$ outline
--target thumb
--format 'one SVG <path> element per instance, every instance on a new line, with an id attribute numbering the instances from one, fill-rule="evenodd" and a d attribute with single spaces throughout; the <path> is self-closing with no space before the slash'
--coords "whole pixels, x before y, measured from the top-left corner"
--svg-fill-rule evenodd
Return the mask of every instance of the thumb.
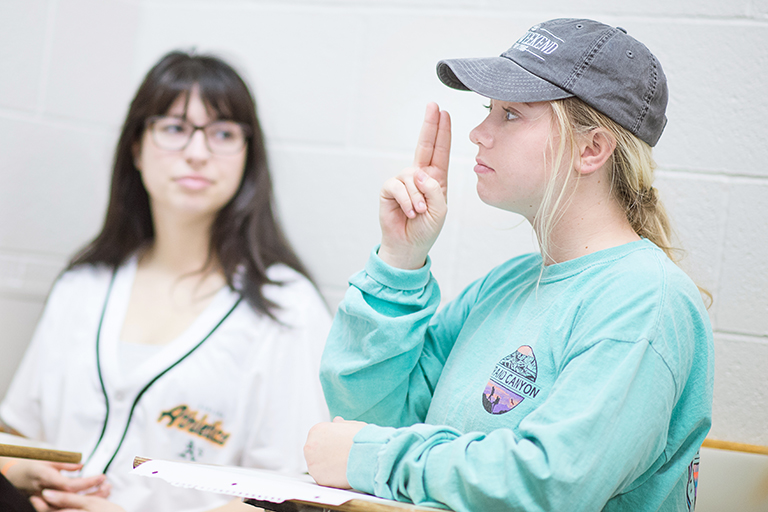
<path id="1" fill-rule="evenodd" d="M 426 198 L 428 206 L 433 206 L 446 202 L 446 191 L 444 191 L 439 182 L 423 170 L 420 169 L 416 171 L 414 178 L 415 185 Z"/>

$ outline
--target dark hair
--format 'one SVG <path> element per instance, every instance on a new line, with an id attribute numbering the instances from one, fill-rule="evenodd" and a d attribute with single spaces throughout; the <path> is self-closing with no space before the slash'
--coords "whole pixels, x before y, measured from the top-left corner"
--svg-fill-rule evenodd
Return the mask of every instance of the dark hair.
<path id="1" fill-rule="evenodd" d="M 166 55 L 149 71 L 130 105 L 115 152 L 109 203 L 104 224 L 98 236 L 75 255 L 66 270 L 85 264 L 105 264 L 115 269 L 138 249 L 155 237 L 148 195 L 134 162 L 134 149 L 144 133 L 146 120 L 153 115 L 165 115 L 173 102 L 181 95 L 188 95 L 195 84 L 206 106 L 220 117 L 243 123 L 250 128 L 245 167 L 240 185 L 232 199 L 219 211 L 211 229 L 208 263 L 217 258 L 229 286 L 239 291 L 255 310 L 272 317 L 276 305 L 263 296 L 262 286 L 273 282 L 266 276 L 266 269 L 272 264 L 283 263 L 312 280 L 287 241 L 278 223 L 274 209 L 272 188 L 264 141 L 255 108 L 255 102 L 247 85 L 232 67 L 217 57 L 173 50 Z"/>

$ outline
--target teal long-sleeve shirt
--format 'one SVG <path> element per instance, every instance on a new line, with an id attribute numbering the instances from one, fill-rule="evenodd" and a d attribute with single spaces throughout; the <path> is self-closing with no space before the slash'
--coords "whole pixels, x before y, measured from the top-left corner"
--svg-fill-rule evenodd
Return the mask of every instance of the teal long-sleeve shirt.
<path id="1" fill-rule="evenodd" d="M 642 240 L 543 268 L 538 253 L 510 260 L 470 286 L 438 312 L 440 291 L 427 266 L 414 272 L 390 268 L 373 253 L 364 270 L 356 275 L 336 315 L 323 358 L 320 376 L 332 414 L 371 423 L 356 435 L 347 466 L 347 477 L 353 488 L 388 498 L 449 507 L 456 511 L 646 511 L 682 511 L 694 509 L 699 448 L 710 426 L 713 379 L 713 349 L 711 328 L 699 292 L 687 276 L 648 240 Z"/>

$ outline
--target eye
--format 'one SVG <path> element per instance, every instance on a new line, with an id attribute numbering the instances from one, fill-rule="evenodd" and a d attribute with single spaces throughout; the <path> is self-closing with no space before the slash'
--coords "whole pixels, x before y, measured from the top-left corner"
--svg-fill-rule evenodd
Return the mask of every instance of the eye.
<path id="1" fill-rule="evenodd" d="M 167 118 L 162 120 L 157 123 L 157 128 L 163 133 L 171 135 L 177 135 L 175 134 L 185 133 L 186 129 L 184 123 L 180 120 Z"/>
<path id="2" fill-rule="evenodd" d="M 505 119 L 508 121 L 513 121 L 519 118 L 518 114 L 512 110 L 508 109 L 504 109 L 505 115 Z"/>
<path id="3" fill-rule="evenodd" d="M 234 137 L 234 135 L 231 131 L 224 129 L 219 129 L 214 132 L 213 136 L 218 139 L 225 140 L 226 140 L 230 139 Z"/>
<path id="4" fill-rule="evenodd" d="M 242 128 L 237 123 L 231 122 L 218 122 L 220 123 L 215 123 L 209 126 L 207 132 L 208 137 L 222 141 L 238 140 L 243 137 Z"/>

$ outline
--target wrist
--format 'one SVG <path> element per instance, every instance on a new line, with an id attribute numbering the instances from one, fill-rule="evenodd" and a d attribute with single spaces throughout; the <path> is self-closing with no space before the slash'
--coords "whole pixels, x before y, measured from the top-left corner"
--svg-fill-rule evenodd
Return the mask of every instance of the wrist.
<path id="1" fill-rule="evenodd" d="M 421 268 L 426 264 L 428 251 L 424 251 L 409 249 L 395 249 L 388 247 L 383 241 L 377 252 L 378 257 L 385 263 L 391 267 L 406 270 L 416 270 Z"/>

